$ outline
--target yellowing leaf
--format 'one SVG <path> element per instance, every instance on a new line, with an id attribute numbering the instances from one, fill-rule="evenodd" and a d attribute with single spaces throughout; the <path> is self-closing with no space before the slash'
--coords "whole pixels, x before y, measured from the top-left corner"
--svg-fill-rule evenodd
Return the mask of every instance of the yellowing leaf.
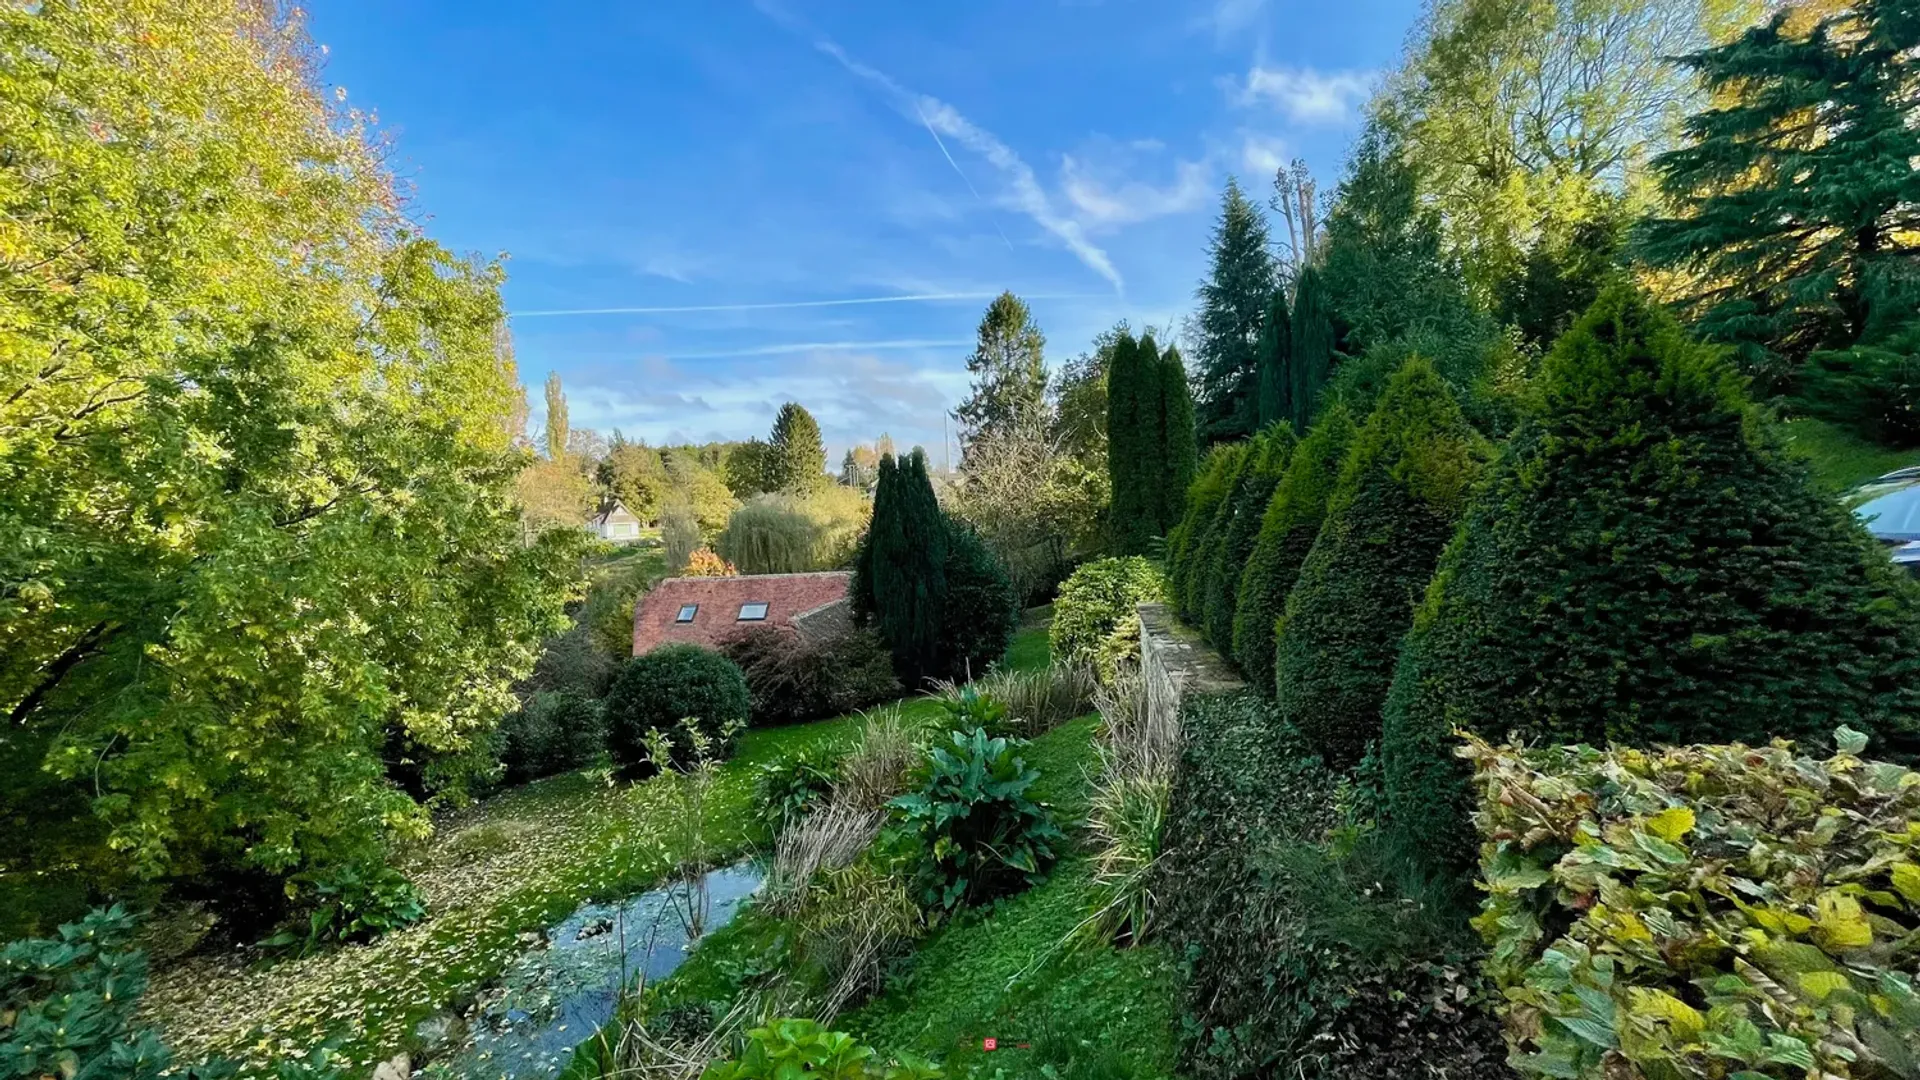
<path id="1" fill-rule="evenodd" d="M 1920 866 L 1907 862 L 1895 863 L 1891 870 L 1892 887 L 1911 904 L 1920 905 Z"/>
<path id="2" fill-rule="evenodd" d="M 1859 902 L 1852 897 L 1831 891 L 1821 895 L 1817 902 L 1816 931 L 1823 944 L 1831 948 L 1859 948 L 1871 945 L 1873 938 L 1872 928 L 1865 918 Z"/>
<path id="3" fill-rule="evenodd" d="M 1832 971 L 1819 971 L 1800 974 L 1799 981 L 1802 991 L 1816 1000 L 1823 1000 L 1831 994 L 1848 988 L 1850 984 L 1845 975 Z"/>
<path id="4" fill-rule="evenodd" d="M 1666 1022 L 1675 1035 L 1687 1040 L 1696 1039 L 1705 1029 L 1705 1020 L 1701 1013 L 1677 998 L 1661 990 L 1636 987 L 1632 989 L 1631 1012 L 1638 1016 L 1654 1018 Z"/>
<path id="5" fill-rule="evenodd" d="M 1692 809 L 1682 806 L 1675 806 L 1661 811 L 1645 819 L 1644 825 L 1648 831 L 1668 842 L 1678 842 L 1694 828 L 1696 819 Z"/>

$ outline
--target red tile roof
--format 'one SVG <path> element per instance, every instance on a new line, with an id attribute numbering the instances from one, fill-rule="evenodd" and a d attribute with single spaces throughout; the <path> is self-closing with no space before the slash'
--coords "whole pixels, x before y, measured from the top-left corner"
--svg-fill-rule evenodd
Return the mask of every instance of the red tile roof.
<path id="1" fill-rule="evenodd" d="M 763 624 L 791 629 L 793 618 L 846 598 L 852 574 L 846 570 L 825 572 L 724 577 L 677 577 L 663 580 L 637 602 L 634 619 L 633 654 L 639 656 L 665 643 L 686 642 L 712 647 L 742 629 Z M 741 622 L 738 617 L 743 604 L 762 603 L 769 605 L 765 620 Z M 687 605 L 698 605 L 691 623 L 676 622 L 680 609 Z"/>

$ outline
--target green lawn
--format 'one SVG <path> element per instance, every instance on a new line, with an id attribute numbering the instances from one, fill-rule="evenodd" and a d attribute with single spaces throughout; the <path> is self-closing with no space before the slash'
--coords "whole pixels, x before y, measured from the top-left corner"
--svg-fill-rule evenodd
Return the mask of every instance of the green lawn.
<path id="1" fill-rule="evenodd" d="M 1865 441 L 1845 429 L 1818 419 L 1803 417 L 1783 423 L 1792 448 L 1810 460 L 1815 478 L 1834 491 L 1843 492 L 1897 468 L 1920 463 L 1920 451 L 1890 449 Z"/>
<path id="2" fill-rule="evenodd" d="M 1044 670 L 1050 663 L 1049 627 L 1044 621 L 1034 625 L 1031 612 L 1011 642 L 1003 664 L 1010 669 L 1025 671 Z"/>

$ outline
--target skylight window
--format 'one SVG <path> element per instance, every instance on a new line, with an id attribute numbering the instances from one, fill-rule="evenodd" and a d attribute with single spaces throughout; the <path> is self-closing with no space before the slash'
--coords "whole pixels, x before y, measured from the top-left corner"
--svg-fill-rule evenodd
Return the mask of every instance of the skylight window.
<path id="1" fill-rule="evenodd" d="M 736 621 L 763 621 L 767 618 L 769 607 L 767 602 L 752 602 L 742 604 Z"/>
<path id="2" fill-rule="evenodd" d="M 680 607 L 676 616 L 675 622 L 680 624 L 691 623 L 694 619 L 698 609 L 698 604 L 687 604 Z"/>

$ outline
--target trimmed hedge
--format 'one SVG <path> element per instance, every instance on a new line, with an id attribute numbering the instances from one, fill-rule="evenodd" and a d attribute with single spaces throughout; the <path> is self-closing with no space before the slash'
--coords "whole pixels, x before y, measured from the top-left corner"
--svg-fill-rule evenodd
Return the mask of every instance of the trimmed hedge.
<path id="1" fill-rule="evenodd" d="M 1323 524 L 1287 602 L 1276 645 L 1276 691 L 1282 714 L 1329 764 L 1342 770 L 1354 766 L 1381 733 L 1381 712 L 1403 636 L 1486 455 L 1484 441 L 1468 426 L 1448 386 L 1427 362 L 1415 358 L 1394 376 L 1375 411 L 1355 438 Z"/>
<path id="2" fill-rule="evenodd" d="M 1477 925 L 1494 948 L 1487 969 L 1507 994 L 1507 1032 L 1516 1065 L 1529 1075 L 1601 1079 L 1630 1076 L 1699 1080 L 1823 1077 L 1892 1078 L 1920 1075 L 1920 798 L 1920 774 L 1858 758 L 1867 737 L 1842 728 L 1838 754 L 1824 761 L 1797 755 L 1787 743 L 1598 751 L 1582 745 L 1520 752 L 1472 740 L 1464 752 L 1474 762 L 1487 901 Z"/>
<path id="3" fill-rule="evenodd" d="M 1169 599 L 1180 616 L 1191 620 L 1194 610 L 1192 599 L 1197 566 L 1204 565 L 1202 551 L 1220 507 L 1229 497 L 1247 451 L 1245 442 L 1216 446 L 1202 464 L 1200 472 L 1188 491 L 1184 517 L 1168 537 L 1166 559 L 1169 570 Z"/>
<path id="4" fill-rule="evenodd" d="M 1162 903 L 1155 920 L 1183 966 L 1182 1062 L 1186 1073 L 1207 1080 L 1303 1075 L 1357 1080 L 1405 1076 L 1503 1077 L 1498 1028 L 1471 965 L 1477 951 L 1463 914 L 1451 906 L 1441 909 L 1399 891 L 1397 865 L 1365 824 L 1349 821 L 1336 831 L 1335 806 L 1353 801 L 1269 702 L 1249 692 L 1188 698 L 1183 707 L 1184 750 L 1169 798 L 1165 839 L 1154 888 Z"/>
<path id="5" fill-rule="evenodd" d="M 1391 694 L 1383 750 L 1391 812 L 1428 846 L 1436 863 L 1465 867 L 1473 857 L 1464 768 L 1452 757 L 1454 728 L 1552 743 L 1763 743 L 1776 736 L 1822 741 L 1842 723 L 1877 736 L 1876 754 L 1907 762 L 1920 758 L 1920 588 L 1895 569 L 1842 505 L 1819 491 L 1744 397 L 1734 373 L 1713 351 L 1688 340 L 1673 319 L 1626 288 L 1610 290 L 1554 350 L 1542 372 L 1533 409 L 1476 497 L 1419 614 Z"/>
<path id="6" fill-rule="evenodd" d="M 1337 400 L 1326 409 L 1304 440 L 1296 447 L 1266 509 L 1237 590 L 1232 635 L 1232 657 L 1255 690 L 1271 698 L 1274 692 L 1275 629 L 1300 569 L 1318 533 L 1342 464 L 1356 430 L 1349 410 Z"/>
<path id="7" fill-rule="evenodd" d="M 628 661 L 603 703 L 608 747 L 616 763 L 631 775 L 646 776 L 658 771 L 663 763 L 653 761 L 645 740 L 649 732 L 658 730 L 669 738 L 670 767 L 682 770 L 694 761 L 693 746 L 682 729 L 681 720 L 690 718 L 710 741 L 709 756 L 722 759 L 731 756 L 734 736 L 750 721 L 751 699 L 747 682 L 739 667 L 717 652 L 690 644 L 668 644 Z"/>
<path id="8" fill-rule="evenodd" d="M 1145 557 L 1133 556 L 1097 560 L 1080 565 L 1062 586 L 1055 601 L 1050 629 L 1050 651 L 1055 665 L 1095 664 L 1105 642 L 1134 618 L 1138 604 L 1164 600 L 1167 583 L 1159 568 Z"/>
<path id="9" fill-rule="evenodd" d="M 1206 602 L 1213 573 L 1217 567 L 1234 510 L 1257 464 L 1260 448 L 1256 441 L 1249 439 L 1236 444 L 1231 448 L 1225 493 L 1202 528 L 1195 543 L 1189 549 L 1180 599 L 1182 615 L 1190 625 L 1203 629 L 1206 622 Z"/>
<path id="10" fill-rule="evenodd" d="M 1240 578 L 1251 555 L 1267 507 L 1298 443 L 1291 424 L 1283 423 L 1271 426 L 1254 438 L 1240 485 L 1223 509 L 1225 516 L 1215 545 L 1202 599 L 1202 629 L 1206 637 L 1222 654 L 1230 654 L 1233 622 Z"/>

